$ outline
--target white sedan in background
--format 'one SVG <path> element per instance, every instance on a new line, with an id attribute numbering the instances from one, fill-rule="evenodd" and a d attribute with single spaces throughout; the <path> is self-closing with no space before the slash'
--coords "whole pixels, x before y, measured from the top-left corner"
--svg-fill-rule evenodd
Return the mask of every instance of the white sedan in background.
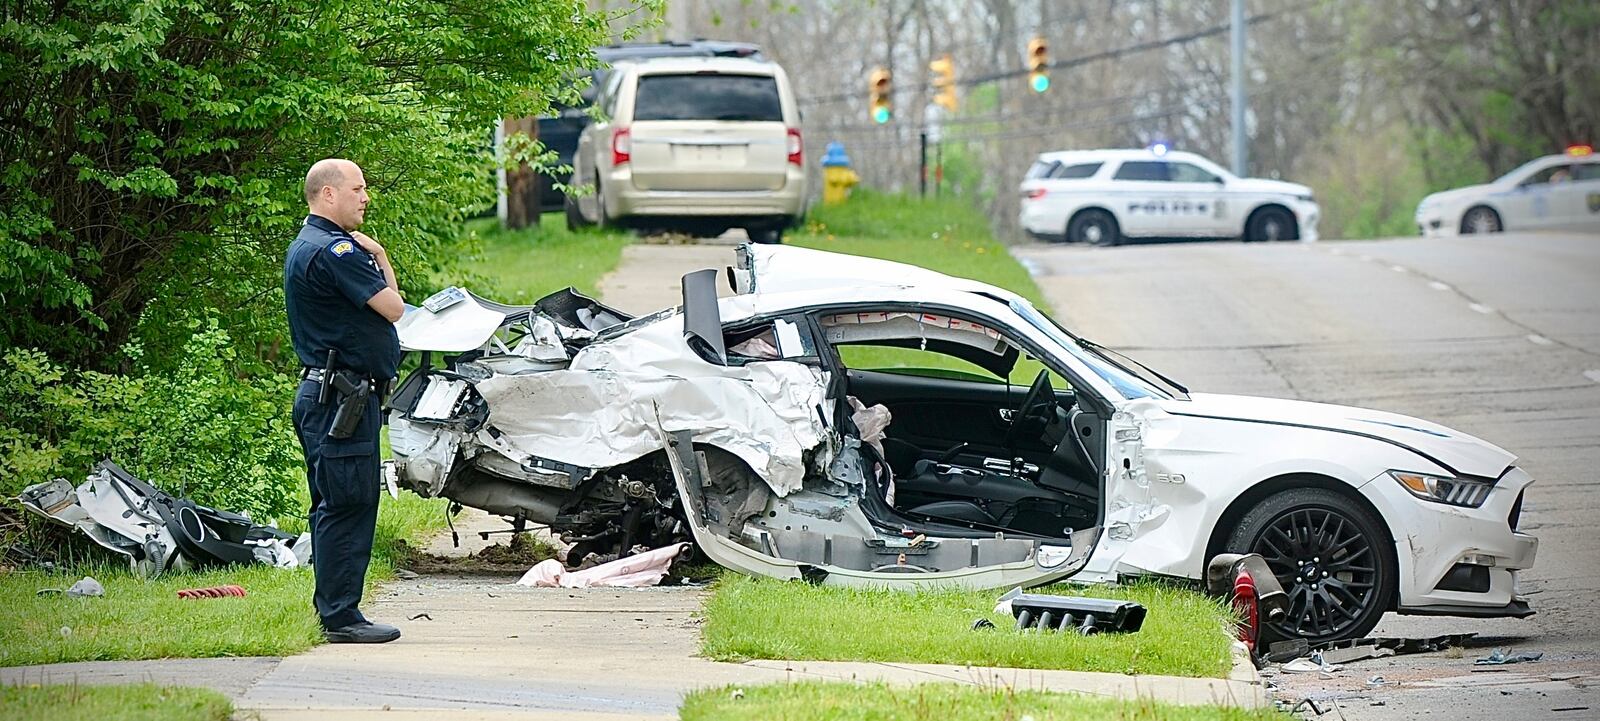
<path id="1" fill-rule="evenodd" d="M 1201 156 L 1157 146 L 1147 149 L 1063 151 L 1040 154 L 1021 184 L 1020 224 L 1033 239 L 1115 245 L 1133 237 L 1210 238 L 1240 238 L 1246 241 L 1316 240 L 1319 209 L 1307 186 L 1267 179 L 1239 178 Z"/>
<path id="2" fill-rule="evenodd" d="M 1415 218 L 1422 236 L 1429 237 L 1531 230 L 1572 230 L 1600 232 L 1600 160 L 1589 146 L 1573 146 L 1566 153 L 1545 156 L 1526 163 L 1489 183 L 1435 193 L 1424 198 L 1417 209 Z"/>

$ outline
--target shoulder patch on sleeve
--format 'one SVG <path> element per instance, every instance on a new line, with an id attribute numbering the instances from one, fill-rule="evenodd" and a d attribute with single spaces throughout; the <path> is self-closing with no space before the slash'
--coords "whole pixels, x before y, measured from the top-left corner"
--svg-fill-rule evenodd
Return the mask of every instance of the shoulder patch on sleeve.
<path id="1" fill-rule="evenodd" d="M 338 242 L 331 246 L 330 251 L 336 256 L 342 256 L 353 251 L 355 245 L 350 241 L 344 240 Z"/>

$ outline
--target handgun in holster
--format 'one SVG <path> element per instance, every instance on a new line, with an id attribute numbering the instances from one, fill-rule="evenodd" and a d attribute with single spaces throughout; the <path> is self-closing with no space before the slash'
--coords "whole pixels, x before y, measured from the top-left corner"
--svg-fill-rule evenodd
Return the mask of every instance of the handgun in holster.
<path id="1" fill-rule="evenodd" d="M 338 393 L 338 404 L 333 421 L 327 434 L 328 438 L 339 440 L 346 439 L 353 435 L 365 412 L 368 398 L 372 390 L 371 384 L 366 378 L 348 370 L 338 370 L 324 375 L 324 383 Z"/>

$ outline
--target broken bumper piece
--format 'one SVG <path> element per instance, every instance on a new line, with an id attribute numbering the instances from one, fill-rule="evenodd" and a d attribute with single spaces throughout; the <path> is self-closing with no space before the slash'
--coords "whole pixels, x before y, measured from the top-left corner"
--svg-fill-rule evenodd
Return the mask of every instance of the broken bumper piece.
<path id="1" fill-rule="evenodd" d="M 275 528 L 254 523 L 246 516 L 203 506 L 163 492 L 110 461 L 102 460 L 84 482 L 74 487 L 63 478 L 27 487 L 18 497 L 25 509 L 81 532 L 102 547 L 127 557 L 132 571 L 151 578 L 165 571 L 243 563 L 262 563 L 286 568 L 311 563 L 309 535 L 297 538 Z"/>
<path id="2" fill-rule="evenodd" d="M 1136 632 L 1141 628 L 1147 610 L 1138 603 L 1120 600 L 1023 593 L 1018 587 L 1001 596 L 999 606 L 1003 609 L 1007 606 L 1016 621 L 1017 630 L 1035 629 L 1057 631 L 1074 630 L 1083 635 Z"/>

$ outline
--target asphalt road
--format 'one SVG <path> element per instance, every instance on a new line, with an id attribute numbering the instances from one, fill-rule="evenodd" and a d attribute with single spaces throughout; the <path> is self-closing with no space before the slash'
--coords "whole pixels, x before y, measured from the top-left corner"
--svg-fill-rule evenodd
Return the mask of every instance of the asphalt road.
<path id="1" fill-rule="evenodd" d="M 1600 385 L 1600 236 L 1526 234 L 1471 239 L 1259 244 L 1172 243 L 1103 248 L 1034 245 L 1017 248 L 1064 324 L 1089 338 L 1126 352 L 1199 391 L 1284 397 L 1384 409 L 1434 420 L 1493 442 L 1521 456 L 1519 463 L 1538 480 L 1527 497 L 1522 527 L 1541 538 L 1537 565 L 1522 576 L 1522 588 L 1539 615 L 1523 621 L 1387 616 L 1374 634 L 1411 636 L 1476 632 L 1474 646 L 1460 651 L 1357 662 L 1330 678 L 1286 674 L 1272 678 L 1285 699 L 1312 696 L 1349 719 L 1450 718 L 1600 718 L 1600 636 Z M 1497 647 L 1545 653 L 1540 662 L 1475 670 L 1472 661 Z M 1385 683 L 1369 688 L 1367 680 L 1380 674 Z"/>

